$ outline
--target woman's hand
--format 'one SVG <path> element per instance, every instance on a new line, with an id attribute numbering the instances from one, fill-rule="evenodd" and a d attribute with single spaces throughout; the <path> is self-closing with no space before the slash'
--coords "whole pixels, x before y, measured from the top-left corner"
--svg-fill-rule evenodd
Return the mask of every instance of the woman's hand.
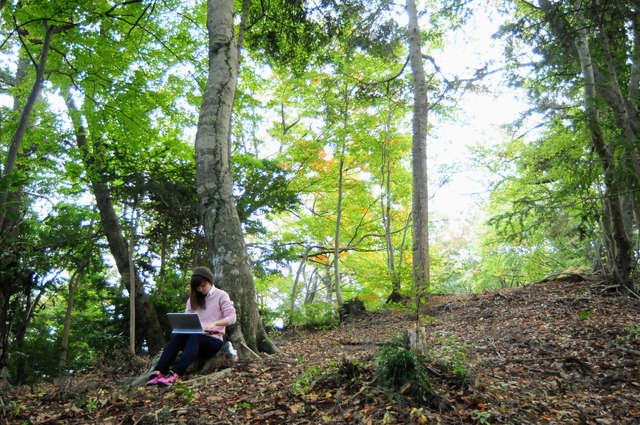
<path id="1" fill-rule="evenodd" d="M 222 319 L 210 323 L 204 328 L 207 329 L 211 329 L 217 327 L 224 327 L 229 326 L 229 323 L 227 319 Z"/>

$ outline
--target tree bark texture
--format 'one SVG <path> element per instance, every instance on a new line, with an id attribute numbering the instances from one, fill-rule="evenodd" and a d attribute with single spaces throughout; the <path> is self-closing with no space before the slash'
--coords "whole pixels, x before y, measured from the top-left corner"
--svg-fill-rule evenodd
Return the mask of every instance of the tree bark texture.
<path id="1" fill-rule="evenodd" d="M 430 276 L 428 217 L 428 190 L 427 167 L 427 142 L 428 100 L 427 87 L 421 49 L 421 38 L 415 0 L 407 0 L 407 9 L 409 21 L 408 35 L 409 57 L 413 79 L 414 104 L 412 130 L 412 161 L 413 183 L 412 202 L 413 228 L 412 232 L 413 238 L 412 261 L 413 281 L 419 297 L 428 289 Z"/>
<path id="2" fill-rule="evenodd" d="M 230 125 L 237 82 L 238 62 L 237 44 L 234 35 L 234 0 L 207 0 L 207 26 L 209 38 L 209 74 L 202 101 L 195 141 L 197 188 L 210 263 L 217 285 L 228 292 L 235 305 L 238 316 L 238 323 L 229 329 L 229 336 L 243 354 L 244 345 L 253 351 L 275 352 L 275 347 L 269 341 L 259 316 L 254 283 L 238 214 L 232 194 L 232 177 L 230 151 Z"/>

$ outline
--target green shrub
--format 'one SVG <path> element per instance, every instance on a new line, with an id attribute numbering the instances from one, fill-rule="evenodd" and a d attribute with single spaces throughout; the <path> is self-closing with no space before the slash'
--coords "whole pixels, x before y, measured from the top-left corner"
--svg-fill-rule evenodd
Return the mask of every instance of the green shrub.
<path id="1" fill-rule="evenodd" d="M 294 380 L 292 384 L 292 389 L 295 394 L 305 394 L 311 391 L 311 390 L 317 381 L 319 379 L 323 376 L 323 372 L 318 365 L 312 365 L 298 376 Z"/>
<path id="2" fill-rule="evenodd" d="M 339 320 L 336 309 L 333 304 L 325 302 L 319 302 L 321 303 L 306 304 L 288 314 L 288 325 L 296 327 L 297 326 L 304 327 L 315 330 L 323 330 L 335 328 L 339 325 Z"/>
<path id="3" fill-rule="evenodd" d="M 439 340 L 443 345 L 433 351 L 430 355 L 434 360 L 444 371 L 448 375 L 452 376 L 458 385 L 464 385 L 471 382 L 471 374 L 468 369 L 469 360 L 466 354 L 466 347 L 460 346 L 455 338 L 443 338 Z"/>

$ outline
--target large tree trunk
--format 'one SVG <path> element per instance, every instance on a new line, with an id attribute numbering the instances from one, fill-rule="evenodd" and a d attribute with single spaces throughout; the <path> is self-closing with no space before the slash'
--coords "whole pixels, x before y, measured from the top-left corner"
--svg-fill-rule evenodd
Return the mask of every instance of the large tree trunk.
<path id="1" fill-rule="evenodd" d="M 218 285 L 228 292 L 236 307 L 239 319 L 237 324 L 229 329 L 230 338 L 238 347 L 242 355 L 248 355 L 252 352 L 263 351 L 272 353 L 278 350 L 268 339 L 259 315 L 252 273 L 238 215 L 232 195 L 232 179 L 230 149 L 230 124 L 237 82 L 238 62 L 237 44 L 234 35 L 234 0 L 207 0 L 207 25 L 209 37 L 209 74 L 203 97 L 195 143 L 196 155 L 197 188 L 208 251 L 210 256 L 210 264 Z"/>
<path id="2" fill-rule="evenodd" d="M 429 244 L 428 223 L 428 190 L 427 167 L 427 139 L 428 105 L 427 87 L 421 49 L 421 40 L 415 0 L 407 0 L 407 9 L 409 20 L 409 32 L 408 36 L 409 56 L 413 78 L 414 104 L 412 130 L 412 154 L 413 190 L 412 194 L 413 234 L 413 280 L 419 300 L 428 288 L 430 280 Z"/>

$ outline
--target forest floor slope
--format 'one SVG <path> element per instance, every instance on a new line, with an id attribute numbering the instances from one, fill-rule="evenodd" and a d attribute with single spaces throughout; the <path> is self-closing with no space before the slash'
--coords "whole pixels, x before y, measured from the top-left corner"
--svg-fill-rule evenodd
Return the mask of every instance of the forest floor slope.
<path id="1" fill-rule="evenodd" d="M 289 330 L 273 336 L 282 353 L 271 358 L 252 362 L 242 361 L 211 375 L 192 376 L 180 385 L 168 388 L 130 387 L 122 383 L 144 370 L 144 365 L 126 362 L 115 353 L 99 370 L 31 387 L 12 388 L 2 396 L 1 423 L 34 424 L 381 424 L 439 423 L 444 424 L 640 424 L 640 300 L 606 289 L 595 276 L 570 276 L 523 287 L 471 295 L 432 295 L 424 325 L 429 353 L 425 366 L 432 372 L 430 397 L 417 397 L 404 387 L 393 393 L 381 387 L 374 361 L 384 343 L 417 324 L 403 311 L 371 312 L 329 331 Z"/>

